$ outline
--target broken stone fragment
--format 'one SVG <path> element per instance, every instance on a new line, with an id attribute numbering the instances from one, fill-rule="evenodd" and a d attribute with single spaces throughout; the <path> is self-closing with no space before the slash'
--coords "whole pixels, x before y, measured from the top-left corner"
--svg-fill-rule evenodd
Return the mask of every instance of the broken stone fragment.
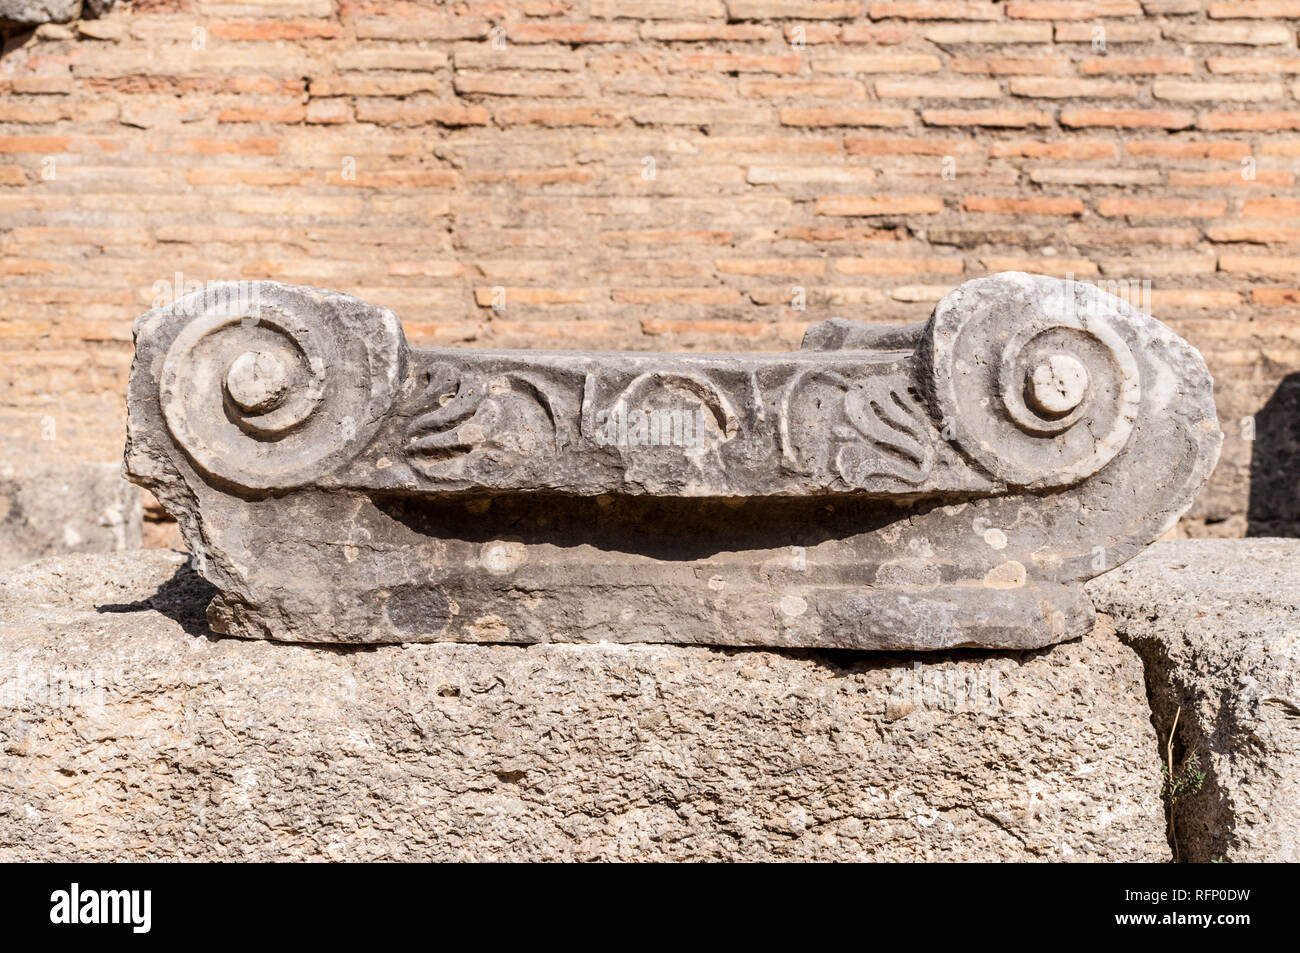
<path id="1" fill-rule="evenodd" d="M 1125 561 L 1175 523 L 1212 470 L 1221 442 L 1207 369 L 1196 351 L 1151 317 L 1089 285 L 1014 272 L 969 281 L 943 299 L 926 325 L 879 327 L 838 320 L 810 329 L 805 348 L 789 354 L 717 355 L 408 348 L 397 315 L 342 294 L 265 282 L 214 286 L 139 317 L 129 396 L 127 471 L 175 514 L 202 574 L 218 587 L 208 617 L 216 632 L 293 641 L 616 641 L 899 649 L 1041 646 L 1085 633 L 1093 614 L 1080 582 Z"/>

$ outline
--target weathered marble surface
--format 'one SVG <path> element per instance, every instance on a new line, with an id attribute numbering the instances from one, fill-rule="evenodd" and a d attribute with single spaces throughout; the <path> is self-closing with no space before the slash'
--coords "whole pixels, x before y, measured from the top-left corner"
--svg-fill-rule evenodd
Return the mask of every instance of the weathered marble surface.
<path id="1" fill-rule="evenodd" d="M 790 354 L 716 355 L 409 349 L 394 313 L 337 293 L 262 282 L 210 288 L 136 320 L 126 469 L 176 516 L 204 576 L 219 588 L 208 615 L 217 632 L 290 641 L 619 641 L 905 649 L 1041 646 L 1088 632 L 1093 613 L 1078 583 L 1122 562 L 1173 525 L 1212 470 L 1221 443 L 1208 374 L 1198 353 L 1158 322 L 1091 286 L 1012 272 L 967 282 L 940 302 L 928 324 L 903 327 L 831 321 L 811 329 L 804 349 Z"/>
<path id="2" fill-rule="evenodd" d="M 1117 571 L 1097 578 L 1088 587 L 1100 611 L 1112 616 L 1117 635 L 1143 657 L 1157 729 L 1166 740 L 1179 708 L 1175 763 L 1194 750 L 1207 777 L 1202 787 L 1175 806 L 1175 824 L 1182 858 L 1191 861 L 1300 861 L 1300 539 L 1178 540 L 1158 543 Z"/>
<path id="3" fill-rule="evenodd" d="M 123 480 L 120 465 L 70 461 L 36 462 L 0 461 L 0 569 L 10 568 L 53 554 L 74 552 L 89 553 L 115 552 L 140 547 L 142 539 L 142 507 L 140 490 Z"/>
<path id="4" fill-rule="evenodd" d="M 1033 652 L 876 655 L 644 645 L 490 645 L 289 646 L 206 635 L 202 610 L 212 591 L 172 552 L 54 558 L 0 577 L 0 859 L 592 859 L 1163 860 L 1169 857 L 1159 799 L 1159 764 L 1137 656 L 1111 637 L 1094 637 Z"/>

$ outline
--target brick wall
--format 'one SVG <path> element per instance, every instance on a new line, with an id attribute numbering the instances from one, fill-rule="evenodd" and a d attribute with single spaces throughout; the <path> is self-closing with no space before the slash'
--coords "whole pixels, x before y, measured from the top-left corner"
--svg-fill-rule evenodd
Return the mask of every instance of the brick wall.
<path id="1" fill-rule="evenodd" d="M 825 0 L 542 0 L 430 3 L 335 0 L 136 0 L 102 19 L 10 37 L 0 70 L 0 446 L 48 456 L 112 459 L 120 453 L 130 321 L 175 281 L 264 278 L 334 287 L 395 308 L 414 344 L 660 349 L 782 349 L 796 346 L 806 324 L 834 315 L 870 320 L 922 320 L 945 290 L 970 277 L 1010 268 L 1122 283 L 1150 281 L 1152 312 L 1202 349 L 1216 378 L 1226 438 L 1224 462 L 1186 525 L 1190 532 L 1237 533 L 1294 527 L 1298 456 L 1290 422 L 1300 403 L 1283 377 L 1300 367 L 1300 197 L 1293 186 L 1300 155 L 1300 1 L 848 2 Z M 1242 419 L 1259 413 L 1253 441 Z"/>

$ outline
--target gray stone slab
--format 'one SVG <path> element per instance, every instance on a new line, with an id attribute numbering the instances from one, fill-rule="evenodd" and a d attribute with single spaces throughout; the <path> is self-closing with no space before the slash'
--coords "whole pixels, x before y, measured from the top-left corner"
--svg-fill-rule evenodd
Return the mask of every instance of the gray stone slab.
<path id="1" fill-rule="evenodd" d="M 1094 637 L 1033 652 L 873 655 L 624 644 L 290 646 L 205 635 L 202 612 L 212 590 L 173 552 L 145 551 L 123 555 L 59 557 L 0 576 L 0 709 L 0 860 L 242 859 L 999 860 L 1159 861 L 1169 858 L 1159 797 L 1159 762 L 1136 655 L 1111 637 Z"/>
<path id="2" fill-rule="evenodd" d="M 0 569 L 13 567 L 56 553 L 103 553 L 138 548 L 142 541 L 142 507 L 140 490 L 123 479 L 121 464 L 66 461 L 12 462 L 0 462 Z"/>
<path id="3" fill-rule="evenodd" d="M 1162 739 L 1168 738 L 1178 712 L 1174 757 L 1177 776 L 1187 755 L 1195 752 L 1206 780 L 1174 805 L 1174 826 L 1182 859 L 1190 861 L 1300 861 L 1300 539 L 1239 539 L 1235 540 L 1177 540 L 1158 543 L 1122 568 L 1094 579 L 1088 587 L 1100 611 L 1112 617 L 1117 635 L 1143 657 L 1154 718 Z"/>
<path id="4" fill-rule="evenodd" d="M 204 575 L 219 588 L 208 616 L 216 632 L 292 641 L 621 641 L 901 649 L 1042 646 L 1088 632 L 1093 613 L 1079 583 L 1127 559 L 1176 523 L 1211 471 L 1221 443 L 1209 374 L 1196 351 L 1152 318 L 1089 285 L 1009 272 L 967 282 L 943 299 L 927 324 L 881 327 L 836 320 L 811 328 L 805 348 L 789 354 L 717 355 L 408 348 L 395 314 L 342 294 L 262 282 L 216 286 L 139 317 L 129 396 L 127 467 L 175 515 Z"/>

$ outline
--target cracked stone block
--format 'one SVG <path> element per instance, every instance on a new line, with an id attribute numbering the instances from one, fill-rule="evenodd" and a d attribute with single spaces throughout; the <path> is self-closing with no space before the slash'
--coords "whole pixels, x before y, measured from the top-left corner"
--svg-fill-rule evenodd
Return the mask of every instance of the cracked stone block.
<path id="1" fill-rule="evenodd" d="M 0 569 L 9 568 L 56 553 L 104 553 L 138 548 L 142 542 L 142 507 L 140 490 L 123 479 L 120 463 L 56 462 L 26 463 L 0 462 Z"/>
<path id="2" fill-rule="evenodd" d="M 1081 582 L 1128 559 L 1173 526 L 1206 480 L 1221 445 L 1209 374 L 1198 352 L 1151 317 L 1090 285 L 1007 272 L 967 282 L 943 298 L 927 323 L 897 327 L 833 320 L 812 328 L 801 350 L 783 354 L 674 354 L 409 348 L 396 314 L 340 293 L 262 282 L 215 285 L 137 318 L 129 398 L 127 470 L 175 516 L 202 575 L 217 587 L 207 618 L 215 632 L 296 642 L 506 642 L 609 641 L 877 649 L 1031 648 L 1081 636 L 1094 618 Z"/>
<path id="3" fill-rule="evenodd" d="M 1158 543 L 1123 567 L 1088 584 L 1099 611 L 1111 616 L 1116 634 L 1142 657 L 1155 721 L 1163 746 L 1177 722 L 1174 751 L 1175 775 L 1181 775 L 1185 758 L 1194 752 L 1205 781 L 1174 804 L 1174 828 L 1182 861 L 1300 861 L 1300 539 L 1226 539 L 1222 540 L 1174 540 Z"/>
<path id="4" fill-rule="evenodd" d="M 174 551 L 139 551 L 131 554 L 60 556 L 0 576 L 0 751 L 0 860 L 243 859 L 687 860 L 1168 860 L 1157 750 L 1136 653 L 1105 633 L 1035 651 L 885 654 L 618 644 L 293 646 L 209 635 L 203 621 L 211 589 Z"/>

